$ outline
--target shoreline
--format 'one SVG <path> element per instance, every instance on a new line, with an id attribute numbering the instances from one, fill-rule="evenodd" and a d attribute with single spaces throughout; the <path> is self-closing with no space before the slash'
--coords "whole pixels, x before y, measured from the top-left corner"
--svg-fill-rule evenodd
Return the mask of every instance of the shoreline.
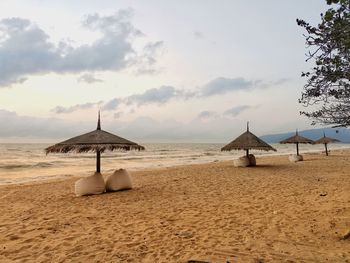
<path id="1" fill-rule="evenodd" d="M 84 173 L 80 172 L 79 174 L 74 174 L 70 173 L 49 175 L 30 177 L 29 176 L 20 178 L 11 178 L 15 182 L 2 182 L 0 177 L 0 186 L 13 185 L 27 185 L 40 183 L 45 182 L 52 182 L 73 179 L 77 179 L 88 176 L 92 174 L 92 172 L 89 173 L 85 172 Z M 171 164 L 163 166 L 157 167 L 151 167 L 129 168 L 124 168 L 131 172 L 146 171 L 160 170 L 164 169 L 196 165 L 202 165 L 214 163 L 221 163 L 230 162 L 245 154 L 242 151 L 242 155 L 232 155 L 232 159 L 226 160 L 228 159 L 221 160 L 215 159 L 214 157 L 212 161 L 205 160 L 203 161 L 196 161 L 192 163 L 178 164 Z M 296 153 L 281 153 L 277 152 L 265 153 L 262 151 L 258 152 L 254 152 L 255 156 L 257 160 L 267 157 L 278 157 L 287 156 Z M 343 146 L 342 148 L 338 148 L 329 150 L 330 154 L 344 151 L 350 153 L 350 143 L 348 148 Z M 301 154 L 303 155 L 318 154 L 322 154 L 325 152 L 321 150 L 311 150 L 307 151 L 303 151 Z M 104 173 L 102 168 L 102 175 L 113 173 L 109 170 Z M 69 171 L 69 166 L 65 168 Z"/>

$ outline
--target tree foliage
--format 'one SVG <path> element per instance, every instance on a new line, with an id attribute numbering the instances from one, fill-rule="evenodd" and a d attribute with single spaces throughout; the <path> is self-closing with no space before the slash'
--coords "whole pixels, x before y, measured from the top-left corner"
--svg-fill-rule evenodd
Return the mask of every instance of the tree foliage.
<path id="1" fill-rule="evenodd" d="M 305 29 L 307 33 L 305 36 L 308 50 L 307 61 L 314 61 L 314 67 L 308 72 L 303 72 L 302 76 L 307 78 L 307 82 L 303 90 L 300 103 L 312 110 L 300 112 L 313 120 L 313 124 L 318 123 L 341 127 L 350 126 L 350 0 L 327 0 L 327 4 L 331 7 L 323 14 L 321 14 L 321 21 L 316 27 L 311 25 L 303 20 L 297 19 L 297 24 Z"/>

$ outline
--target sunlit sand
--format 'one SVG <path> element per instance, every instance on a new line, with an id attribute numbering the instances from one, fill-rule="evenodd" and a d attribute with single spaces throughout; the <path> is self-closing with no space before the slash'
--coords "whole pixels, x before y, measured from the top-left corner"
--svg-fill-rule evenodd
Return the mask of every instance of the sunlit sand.
<path id="1" fill-rule="evenodd" d="M 0 186 L 0 228 L 0 262 L 184 262 L 193 259 L 215 262 L 252 262 L 259 260 L 266 262 L 344 262 L 350 261 L 350 242 L 341 238 L 350 230 L 350 175 L 350 151 L 333 151 L 329 157 L 321 154 L 304 154 L 304 162 L 290 163 L 287 156 L 260 157 L 257 161 L 258 166 L 249 168 L 235 168 L 232 161 L 132 172 L 134 190 L 83 197 L 74 197 L 74 179 L 24 185 Z"/>

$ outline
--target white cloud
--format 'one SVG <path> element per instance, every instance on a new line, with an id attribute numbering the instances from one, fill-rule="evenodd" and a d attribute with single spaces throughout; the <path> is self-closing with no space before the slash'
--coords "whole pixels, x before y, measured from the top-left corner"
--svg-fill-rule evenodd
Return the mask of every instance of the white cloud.
<path id="1" fill-rule="evenodd" d="M 197 116 L 198 119 L 203 120 L 208 120 L 212 119 L 216 117 L 218 117 L 218 113 L 214 111 L 209 111 L 208 110 L 200 112 Z"/>
<path id="2" fill-rule="evenodd" d="M 118 119 L 125 113 L 121 112 L 118 112 L 114 113 L 113 117 L 115 118 L 113 119 Z"/>
<path id="3" fill-rule="evenodd" d="M 143 73 L 151 72 L 156 62 L 156 58 L 157 50 L 162 47 L 162 42 L 147 43 L 142 54 L 137 54 L 133 47 L 133 41 L 135 38 L 143 35 L 141 31 L 135 28 L 130 21 L 132 14 L 131 10 L 120 10 L 113 15 L 107 16 L 103 16 L 96 14 L 86 16 L 83 22 L 83 27 L 89 30 L 98 32 L 102 35 L 91 44 L 84 44 L 77 47 L 72 46 L 70 43 L 62 41 L 57 45 L 51 41 L 48 35 L 37 25 L 30 20 L 19 18 L 9 18 L 0 20 L 0 86 L 7 86 L 25 81 L 28 76 L 36 74 L 44 74 L 52 72 L 57 73 L 78 73 L 86 71 L 118 71 L 134 65 L 147 69 Z"/>
<path id="4" fill-rule="evenodd" d="M 195 119 L 191 122 L 187 123 L 178 122 L 174 120 L 157 121 L 149 117 L 139 117 L 128 122 L 123 122 L 113 118 L 113 121 L 107 121 L 102 117 L 102 127 L 103 129 L 131 139 L 137 139 L 141 141 L 204 141 L 206 140 L 219 141 L 232 135 L 232 128 L 227 123 L 228 119 L 216 118 L 208 122 L 203 122 L 199 119 Z M 69 122 L 61 119 L 53 118 L 40 118 L 18 115 L 17 113 L 4 110 L 0 110 L 0 118 L 1 122 L 8 123 L 0 129 L 0 138 L 20 137 L 25 138 L 58 139 L 63 139 L 78 135 L 96 129 L 96 122 Z"/>
<path id="5" fill-rule="evenodd" d="M 78 104 L 70 107 L 56 106 L 52 111 L 56 113 L 71 113 L 78 110 L 82 110 L 86 109 L 91 108 L 97 105 L 101 105 L 101 109 L 108 111 L 116 110 L 122 105 L 133 106 L 131 105 L 140 106 L 150 104 L 163 104 L 168 102 L 173 99 L 184 99 L 188 98 L 189 94 L 182 90 L 178 90 L 171 86 L 161 86 L 158 88 L 147 89 L 144 93 L 131 95 L 123 98 L 114 98 L 104 103 L 103 102 L 93 103 Z"/>
<path id="6" fill-rule="evenodd" d="M 168 142 L 172 141 L 185 142 L 224 142 L 232 139 L 240 134 L 246 127 L 246 122 L 239 119 L 226 118 L 225 115 L 218 114 L 215 112 L 208 111 L 199 115 L 210 117 L 204 119 L 198 118 L 198 116 L 187 122 L 181 122 L 173 119 L 163 120 L 158 120 L 145 116 L 138 117 L 134 119 L 126 121 L 122 121 L 118 118 L 124 113 L 118 113 L 111 115 L 102 113 L 102 129 L 132 140 L 138 140 L 140 143 L 145 142 Z M 11 140 L 11 138 L 21 138 L 28 141 L 33 139 L 56 140 L 63 140 L 96 129 L 97 120 L 87 121 L 70 121 L 57 118 L 41 118 L 19 115 L 15 112 L 0 109 L 0 121 L 5 124 L 0 130 L 0 139 L 5 140 Z M 271 131 L 269 127 L 261 125 L 264 121 L 255 120 L 252 126 L 254 132 L 258 135 L 265 131 Z M 284 124 L 284 130 L 294 128 L 296 124 L 288 122 Z"/>
<path id="7" fill-rule="evenodd" d="M 178 90 L 171 86 L 162 86 L 158 88 L 147 89 L 144 93 L 140 94 L 132 95 L 126 98 L 125 100 L 127 104 L 135 104 L 139 106 L 141 105 L 148 104 L 156 103 L 157 104 L 161 104 L 165 103 L 174 98 L 184 97 L 183 96 L 184 92 L 180 90 Z"/>
<path id="8" fill-rule="evenodd" d="M 158 142 L 167 142 L 171 141 L 188 142 L 221 142 L 231 138 L 235 133 L 233 125 L 228 125 L 229 120 L 221 117 L 214 118 L 205 121 L 195 118 L 189 122 L 181 122 L 171 119 L 159 121 L 149 117 L 139 117 L 130 122 L 125 124 L 120 130 L 120 133 L 127 134 L 133 138 L 138 138 L 139 141 Z M 240 121 L 236 121 L 234 125 L 244 126 L 244 124 L 241 125 Z"/>
<path id="9" fill-rule="evenodd" d="M 162 41 L 156 41 L 158 42 L 150 43 L 146 44 L 141 55 L 136 59 L 137 64 L 137 68 L 136 73 L 139 74 L 153 74 L 157 72 L 156 64 L 157 60 L 156 59 L 162 52 L 164 44 Z"/>
<path id="10" fill-rule="evenodd" d="M 248 81 L 241 77 L 237 78 L 228 78 L 220 77 L 215 79 L 214 79 L 209 82 L 202 87 L 201 91 L 200 96 L 206 97 L 209 96 L 218 95 L 222 95 L 231 92 L 242 90 L 246 90 L 251 89 L 257 87 L 256 85 L 257 81 Z"/>
<path id="11" fill-rule="evenodd" d="M 6 138 L 10 137 L 47 138 L 61 138 L 66 136 L 70 136 L 74 134 L 84 130 L 89 129 L 89 125 L 86 123 L 79 123 L 77 122 L 73 124 L 60 119 L 54 118 L 40 118 L 28 116 L 23 116 L 19 115 L 15 112 L 0 109 L 0 119 L 2 123 L 6 123 L 0 130 L 0 137 Z"/>
<path id="12" fill-rule="evenodd" d="M 117 109 L 122 102 L 122 100 L 118 98 L 115 98 L 111 100 L 102 105 L 102 108 L 100 109 L 108 111 Z"/>
<path id="13" fill-rule="evenodd" d="M 97 102 L 99 103 L 91 103 L 77 104 L 73 106 L 68 107 L 58 106 L 57 106 L 53 109 L 51 111 L 59 114 L 64 113 L 71 113 L 78 110 L 90 109 L 101 103 L 102 102 Z"/>
<path id="14" fill-rule="evenodd" d="M 235 117 L 239 115 L 243 112 L 249 109 L 254 108 L 254 106 L 246 105 L 239 105 L 241 106 L 236 106 L 227 110 L 223 113 L 226 116 L 231 117 Z"/>
<path id="15" fill-rule="evenodd" d="M 89 84 L 98 83 L 105 82 L 102 80 L 97 78 L 92 74 L 87 73 L 82 75 L 78 78 L 78 82 L 85 82 Z"/>
<path id="16" fill-rule="evenodd" d="M 196 39 L 203 39 L 204 38 L 204 34 L 200 31 L 194 31 L 193 34 Z"/>
<path id="17" fill-rule="evenodd" d="M 57 106 L 51 111 L 58 113 L 68 113 L 93 107 L 95 105 L 102 105 L 102 110 L 112 111 L 118 109 L 122 105 L 130 106 L 133 105 L 139 107 L 143 105 L 154 104 L 161 105 L 159 104 L 164 104 L 172 100 L 177 100 L 202 99 L 208 97 L 227 94 L 242 90 L 249 91 L 259 88 L 265 88 L 274 85 L 271 81 L 269 85 L 261 81 L 246 80 L 243 78 L 226 78 L 220 77 L 208 82 L 207 84 L 196 90 L 188 90 L 178 89 L 172 86 L 163 85 L 157 88 L 149 89 L 139 94 L 134 94 L 126 97 L 114 98 L 106 102 L 80 104 L 69 107 Z M 233 114 L 237 111 L 242 111 L 246 110 L 248 106 L 242 106 L 225 113 L 228 115 L 237 116 Z M 280 83 L 278 80 L 276 83 Z"/>

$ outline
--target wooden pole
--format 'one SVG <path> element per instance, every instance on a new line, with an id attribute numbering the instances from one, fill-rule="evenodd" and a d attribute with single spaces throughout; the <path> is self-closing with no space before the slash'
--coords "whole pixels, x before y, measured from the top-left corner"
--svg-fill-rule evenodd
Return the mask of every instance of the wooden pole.
<path id="1" fill-rule="evenodd" d="M 323 144 L 325 145 L 325 149 L 326 155 L 327 157 L 328 155 L 327 143 Z"/>
<path id="2" fill-rule="evenodd" d="M 101 167 L 100 160 L 100 150 L 97 150 L 96 153 L 96 172 L 100 173 L 100 165 Z M 97 130 L 101 130 L 100 112 L 99 110 L 98 115 L 98 117 Z"/>
<path id="3" fill-rule="evenodd" d="M 100 115 L 100 110 L 98 113 L 98 117 L 97 130 L 101 130 L 101 126 Z"/>
<path id="4" fill-rule="evenodd" d="M 249 157 L 249 149 L 247 149 L 246 152 L 246 156 Z"/>
<path id="5" fill-rule="evenodd" d="M 296 143 L 297 154 L 299 157 L 299 143 Z"/>
<path id="6" fill-rule="evenodd" d="M 96 153 L 96 172 L 100 173 L 100 152 L 99 149 Z"/>

